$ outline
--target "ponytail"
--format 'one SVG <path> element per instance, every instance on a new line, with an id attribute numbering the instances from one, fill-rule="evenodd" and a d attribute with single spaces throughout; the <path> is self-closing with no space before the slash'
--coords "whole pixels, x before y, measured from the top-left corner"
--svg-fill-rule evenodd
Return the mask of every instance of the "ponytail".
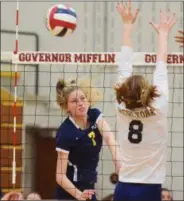
<path id="1" fill-rule="evenodd" d="M 76 89 L 77 89 L 76 83 L 75 80 L 70 80 L 66 81 L 62 79 L 58 81 L 56 85 L 56 101 L 59 106 L 63 109 L 66 109 L 67 104 L 67 100 L 70 93 Z"/>

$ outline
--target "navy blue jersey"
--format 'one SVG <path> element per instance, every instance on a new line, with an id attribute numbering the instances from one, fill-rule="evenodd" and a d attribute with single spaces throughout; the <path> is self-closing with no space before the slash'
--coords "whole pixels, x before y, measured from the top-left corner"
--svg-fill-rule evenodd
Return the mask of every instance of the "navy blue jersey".
<path id="1" fill-rule="evenodd" d="M 90 125 L 88 129 L 83 130 L 78 127 L 75 123 L 71 117 L 66 118 L 64 122 L 61 125 L 57 133 L 56 140 L 56 150 L 59 151 L 63 150 L 61 151 L 69 152 L 69 162 L 70 162 L 75 166 L 76 166 L 79 171 L 82 170 L 88 170 L 92 172 L 95 172 L 99 161 L 99 154 L 101 150 L 102 144 L 102 137 L 97 127 L 96 122 L 99 117 L 100 117 L 101 113 L 98 109 L 89 109 L 88 112 L 88 118 Z"/>

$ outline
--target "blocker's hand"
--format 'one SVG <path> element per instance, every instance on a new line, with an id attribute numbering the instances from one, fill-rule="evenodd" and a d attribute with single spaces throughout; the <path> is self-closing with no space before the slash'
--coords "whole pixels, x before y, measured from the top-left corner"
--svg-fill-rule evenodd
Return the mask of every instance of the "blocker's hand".
<path id="1" fill-rule="evenodd" d="M 132 1 L 130 0 L 129 1 L 127 4 L 127 6 L 124 2 L 118 3 L 117 2 L 117 6 L 116 6 L 119 13 L 125 25 L 126 24 L 134 24 L 136 20 L 139 13 L 139 9 L 137 9 L 134 11 L 132 11 Z"/>

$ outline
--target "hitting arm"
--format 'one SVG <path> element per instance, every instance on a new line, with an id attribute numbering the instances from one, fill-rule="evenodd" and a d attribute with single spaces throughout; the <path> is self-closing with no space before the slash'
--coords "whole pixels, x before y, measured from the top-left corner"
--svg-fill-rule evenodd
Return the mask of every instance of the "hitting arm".
<path id="1" fill-rule="evenodd" d="M 82 193 L 80 190 L 76 188 L 68 178 L 66 174 L 67 170 L 68 158 L 69 153 L 67 153 L 60 151 L 62 152 L 58 152 L 57 164 L 56 169 L 56 180 L 59 185 L 67 192 L 71 195 L 78 200 L 82 200 L 91 199 L 91 198 L 95 191 L 93 190 L 84 190 Z"/>
<path id="2" fill-rule="evenodd" d="M 103 118 L 101 118 L 96 122 L 97 124 L 97 126 L 101 134 L 111 153 L 112 157 L 112 159 L 114 163 L 116 170 L 116 171 L 118 174 L 121 167 L 122 163 L 122 159 L 121 159 L 119 147 L 115 139 L 114 134 L 113 134 L 109 125 Z"/>

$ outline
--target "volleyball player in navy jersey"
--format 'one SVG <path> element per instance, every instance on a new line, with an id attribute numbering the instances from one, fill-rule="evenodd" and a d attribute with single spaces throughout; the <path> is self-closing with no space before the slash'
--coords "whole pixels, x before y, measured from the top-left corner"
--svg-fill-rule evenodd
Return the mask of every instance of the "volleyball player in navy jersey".
<path id="1" fill-rule="evenodd" d="M 95 192 L 94 188 L 97 181 L 97 174 L 96 170 L 99 160 L 99 156 L 102 146 L 102 137 L 110 149 L 117 172 L 119 171 L 120 163 L 118 156 L 117 144 L 108 124 L 103 118 L 101 112 L 97 109 L 90 108 L 90 101 L 89 93 L 85 90 L 84 85 L 83 89 L 77 86 L 76 85 L 75 81 L 69 82 L 68 83 L 62 80 L 57 83 L 56 89 L 57 93 L 57 102 L 64 111 L 69 115 L 61 125 L 57 133 L 56 140 L 56 149 L 58 153 L 56 175 L 56 179 L 58 186 L 56 192 L 56 199 L 70 200 L 74 199 L 81 200 L 85 200 L 89 199 L 96 200 Z M 91 94 L 92 98 L 94 98 L 95 94 Z"/>
<path id="2" fill-rule="evenodd" d="M 133 25 L 138 15 L 139 9 L 132 13 L 132 4 L 130 0 L 127 6 L 125 3 L 119 3 L 117 7 L 124 24 L 123 27 L 123 45 L 121 49 L 121 58 L 118 71 L 118 78 L 119 82 L 115 88 L 117 103 L 117 127 L 118 125 L 117 141 L 121 148 L 122 164 L 119 174 L 119 181 L 116 187 L 114 195 L 114 201 L 161 201 L 161 186 L 164 182 L 166 171 L 166 156 L 168 137 L 167 120 L 167 116 L 169 96 L 168 82 L 167 61 L 167 53 L 169 33 L 176 22 L 176 17 L 174 13 L 171 17 L 168 13 L 160 12 L 160 19 L 158 24 L 150 22 L 153 27 L 156 31 L 158 35 L 158 46 L 156 67 L 153 74 L 153 84 L 149 83 L 145 77 L 141 75 L 132 75 L 132 63 L 133 59 L 132 44 Z"/>

